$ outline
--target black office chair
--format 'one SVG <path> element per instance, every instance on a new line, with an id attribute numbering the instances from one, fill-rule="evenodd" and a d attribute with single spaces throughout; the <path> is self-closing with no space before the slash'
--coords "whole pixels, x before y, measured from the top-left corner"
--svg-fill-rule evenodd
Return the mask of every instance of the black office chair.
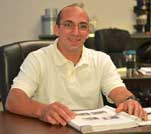
<path id="1" fill-rule="evenodd" d="M 102 51 L 110 55 L 113 62 L 116 66 L 117 67 L 122 67 L 126 66 L 125 57 L 124 59 L 123 51 L 126 50 L 131 49 L 132 43 L 133 45 L 133 40 L 132 40 L 130 35 L 128 31 L 122 29 L 114 28 L 108 28 L 106 29 L 101 29 L 96 31 L 95 34 L 95 42 L 96 48 L 98 51 Z"/>
<path id="2" fill-rule="evenodd" d="M 18 74 L 20 66 L 25 58 L 29 52 L 39 49 L 39 48 L 47 46 L 53 42 L 51 41 L 34 40 L 30 40 L 28 41 L 24 41 L 16 42 L 6 45 L 0 47 L 0 84 L 1 98 L 3 106 L 4 111 L 5 109 L 5 104 L 6 98 L 12 83 L 15 76 Z"/>

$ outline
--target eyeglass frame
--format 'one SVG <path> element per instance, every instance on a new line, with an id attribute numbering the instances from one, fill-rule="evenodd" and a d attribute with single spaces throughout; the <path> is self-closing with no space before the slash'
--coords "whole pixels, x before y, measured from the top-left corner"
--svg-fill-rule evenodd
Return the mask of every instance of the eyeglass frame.
<path id="1" fill-rule="evenodd" d="M 88 31 L 89 31 L 89 23 L 85 22 L 81 22 L 77 24 L 79 25 L 76 25 L 73 21 L 69 20 L 67 20 L 62 22 L 58 25 L 63 25 L 65 29 L 72 31 L 76 26 L 78 26 L 78 30 L 81 31 L 85 32 Z M 86 28 L 84 29 L 80 26 L 86 26 Z M 67 24 L 67 23 L 71 25 L 70 26 L 68 25 Z"/>

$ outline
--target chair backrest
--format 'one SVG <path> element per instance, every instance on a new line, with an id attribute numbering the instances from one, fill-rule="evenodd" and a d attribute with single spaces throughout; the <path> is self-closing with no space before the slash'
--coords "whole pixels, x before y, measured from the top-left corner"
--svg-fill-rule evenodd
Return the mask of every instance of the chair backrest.
<path id="1" fill-rule="evenodd" d="M 137 60 L 141 67 L 142 66 L 151 66 L 151 41 L 147 41 L 149 42 L 146 42 L 139 46 L 137 50 Z"/>
<path id="2" fill-rule="evenodd" d="M 51 41 L 46 41 L 34 40 L 30 40 L 28 41 L 24 41 L 16 42 L 6 45 L 0 47 L 0 83 L 1 97 L 4 110 L 5 110 L 5 104 L 6 98 L 12 83 L 15 76 L 18 74 L 20 66 L 27 55 L 32 51 L 39 49 L 39 48 L 47 46 L 53 42 Z"/>
<path id="3" fill-rule="evenodd" d="M 128 50 L 132 44 L 132 40 L 130 35 L 128 31 L 122 29 L 112 28 L 109 28 L 105 29 L 101 29 L 96 31 L 95 34 L 95 41 L 96 49 L 100 51 L 102 51 L 110 55 L 113 62 L 116 66 L 117 67 L 124 67 L 126 64 L 125 59 L 123 53 L 124 50 Z"/>
<path id="4" fill-rule="evenodd" d="M 85 46 L 85 47 L 96 50 L 95 40 L 94 42 L 95 38 L 94 37 L 91 37 L 87 38 L 87 39 L 84 44 Z"/>

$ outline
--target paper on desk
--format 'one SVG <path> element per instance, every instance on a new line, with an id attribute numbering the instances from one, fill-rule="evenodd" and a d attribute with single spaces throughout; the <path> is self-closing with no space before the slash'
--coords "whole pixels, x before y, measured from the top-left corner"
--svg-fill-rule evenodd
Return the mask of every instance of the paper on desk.
<path id="1" fill-rule="evenodd" d="M 141 126 L 147 125 L 151 125 L 151 121 L 142 121 L 138 124 Z"/>
<path id="2" fill-rule="evenodd" d="M 144 109 L 148 114 L 148 121 L 143 121 L 139 122 L 139 125 L 143 126 L 144 125 L 151 125 L 151 107 L 147 107 L 149 108 L 144 108 Z"/>
<path id="3" fill-rule="evenodd" d="M 144 75 L 151 75 L 151 67 L 141 67 L 138 71 Z"/>

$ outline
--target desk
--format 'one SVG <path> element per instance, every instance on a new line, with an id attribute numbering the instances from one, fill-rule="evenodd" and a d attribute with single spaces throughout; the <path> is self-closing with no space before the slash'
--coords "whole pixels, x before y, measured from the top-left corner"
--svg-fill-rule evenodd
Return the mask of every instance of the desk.
<path id="1" fill-rule="evenodd" d="M 125 83 L 128 89 L 133 92 L 143 106 L 144 107 L 146 107 L 151 106 L 151 76 L 148 76 L 138 75 L 131 78 L 125 77 L 122 78 L 124 83 Z"/>
<path id="2" fill-rule="evenodd" d="M 130 78 L 128 77 L 122 77 L 123 82 L 125 83 L 128 89 L 143 89 L 150 88 L 151 90 L 151 76 L 148 76 L 138 75 Z"/>
<path id="3" fill-rule="evenodd" d="M 25 117 L 21 116 L 6 112 L 0 112 L 0 134 L 80 134 L 79 132 L 72 128 L 68 126 L 64 127 L 58 126 L 54 126 L 47 123 L 45 123 L 36 119 L 30 118 Z M 136 134 L 136 132 L 140 134 L 147 134 L 151 133 L 151 126 L 142 126 L 144 127 L 139 127 L 127 129 L 117 130 L 111 131 L 99 132 L 94 134 L 128 134 Z"/>

